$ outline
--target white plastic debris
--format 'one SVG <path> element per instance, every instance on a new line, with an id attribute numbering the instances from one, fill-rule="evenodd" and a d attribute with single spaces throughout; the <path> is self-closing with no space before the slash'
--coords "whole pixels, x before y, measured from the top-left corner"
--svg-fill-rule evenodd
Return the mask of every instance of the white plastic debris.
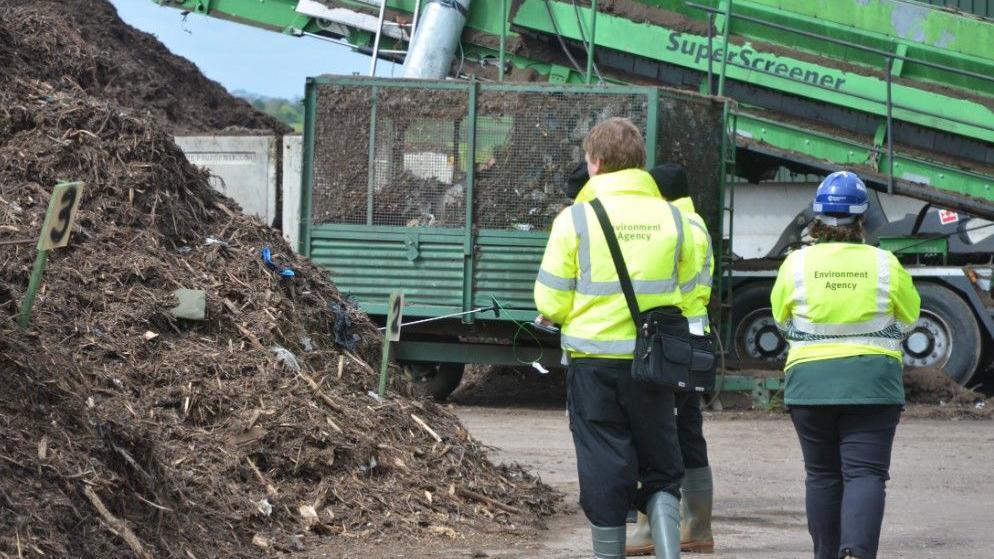
<path id="1" fill-rule="evenodd" d="M 255 503 L 257 509 L 259 513 L 267 517 L 271 515 L 273 511 L 273 507 L 271 503 L 265 497 L 259 501 Z"/>
<path id="2" fill-rule="evenodd" d="M 276 354 L 278 360 L 284 365 L 295 373 L 301 372 L 300 364 L 292 352 L 280 346 L 274 346 L 269 349 Z"/>
<path id="3" fill-rule="evenodd" d="M 230 245 L 225 241 L 211 237 L 206 237 L 204 245 L 220 245 L 226 247 Z"/>
<path id="4" fill-rule="evenodd" d="M 531 363 L 531 366 L 535 369 L 541 374 L 546 375 L 544 374 L 549 374 L 550 371 L 537 361 Z"/>
<path id="5" fill-rule="evenodd" d="M 308 336 L 302 336 L 300 340 L 305 352 L 310 352 L 314 350 L 314 346 L 312 338 Z"/>

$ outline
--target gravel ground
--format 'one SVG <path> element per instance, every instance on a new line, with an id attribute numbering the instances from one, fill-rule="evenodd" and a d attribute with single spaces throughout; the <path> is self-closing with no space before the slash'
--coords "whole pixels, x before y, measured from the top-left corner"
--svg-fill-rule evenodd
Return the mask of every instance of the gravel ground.
<path id="1" fill-rule="evenodd" d="M 990 479 L 990 465 L 994 460 L 994 429 L 990 422 L 906 418 L 898 429 L 880 558 L 988 558 L 994 556 L 994 543 L 989 534 L 994 516 L 994 484 Z M 795 559 L 812 556 L 804 516 L 802 459 L 792 427 L 786 416 L 761 413 L 710 414 L 705 426 L 716 480 L 715 528 L 717 547 L 715 557 L 748 559 L 769 558 Z M 528 464 L 549 483 L 567 493 L 567 502 L 575 503 L 578 494 L 573 449 L 563 409 L 523 409 L 519 407 L 455 407 L 456 412 L 477 439 L 499 448 L 497 459 Z M 585 518 L 574 504 L 573 512 L 551 520 L 548 531 L 508 541 L 461 542 L 446 550 L 423 550 L 424 556 L 564 559 L 590 555 Z"/>

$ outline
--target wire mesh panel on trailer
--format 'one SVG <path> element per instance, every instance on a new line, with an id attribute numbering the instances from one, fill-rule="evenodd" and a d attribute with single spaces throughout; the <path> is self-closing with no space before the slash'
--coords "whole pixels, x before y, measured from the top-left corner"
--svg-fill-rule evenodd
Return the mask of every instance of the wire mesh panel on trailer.
<path id="1" fill-rule="evenodd" d="M 559 212 L 572 202 L 564 193 L 565 182 L 574 164 L 583 160 L 582 141 L 593 125 L 610 117 L 628 117 L 646 134 L 648 115 L 648 98 L 645 92 L 611 93 L 601 88 L 600 92 L 587 89 L 570 92 L 559 88 L 537 91 L 535 87 L 515 89 L 511 86 L 481 86 L 477 115 L 477 170 L 474 191 L 474 222 L 478 227 L 491 229 L 546 230 Z"/>
<path id="2" fill-rule="evenodd" d="M 326 223 L 367 224 L 367 196 L 369 173 L 369 129 L 372 121 L 373 87 L 366 85 L 319 84 L 316 89 L 313 148 L 313 181 L 311 187 L 311 221 L 316 224 Z"/>
<path id="3" fill-rule="evenodd" d="M 468 117 L 468 94 L 466 90 L 387 87 L 379 89 L 376 101 L 376 131 L 373 149 L 374 157 L 372 197 L 372 224 L 411 227 L 445 227 L 462 228 L 465 222 L 465 181 L 468 168 L 464 163 L 467 129 L 471 123 Z"/>
<path id="4" fill-rule="evenodd" d="M 333 82 L 316 85 L 316 120 L 313 156 L 314 172 L 312 198 L 313 223 L 399 226 L 406 227 L 463 227 L 465 220 L 465 179 L 467 168 L 460 162 L 466 147 L 466 132 L 469 125 L 466 87 L 432 87 L 423 83 L 406 85 L 377 80 L 353 81 Z"/>
<path id="5" fill-rule="evenodd" d="M 680 164 L 686 169 L 690 194 L 698 214 L 704 218 L 713 239 L 718 239 L 722 233 L 722 204 L 720 198 L 726 168 L 721 150 L 724 127 L 724 104 L 720 99 L 672 90 L 660 90 L 659 95 L 657 150 L 656 161 L 660 163 L 670 162 Z"/>
<path id="6" fill-rule="evenodd" d="M 571 168 L 583 159 L 582 140 L 594 125 L 612 116 L 630 118 L 647 137 L 648 163 L 670 161 L 686 166 L 695 202 L 717 236 L 721 224 L 718 197 L 722 164 L 720 149 L 722 104 L 715 100 L 688 93 L 645 87 L 595 87 L 525 84 L 487 84 L 377 79 L 331 78 L 316 83 L 313 161 L 312 224 L 327 224 L 462 229 L 467 225 L 466 193 L 472 191 L 472 226 L 475 230 L 546 231 L 559 211 L 571 204 L 563 190 Z"/>
<path id="7" fill-rule="evenodd" d="M 466 224 L 467 175 L 475 178 L 473 227 L 479 229 L 546 231 L 557 213 L 571 202 L 562 192 L 571 166 L 583 160 L 582 139 L 596 123 L 613 116 L 629 117 L 646 135 L 653 129 L 653 88 L 621 87 L 607 89 L 532 85 L 483 85 L 460 82 L 437 82 L 340 78 L 320 81 L 316 86 L 313 162 L 312 218 L 314 224 L 371 225 L 462 229 Z M 470 88 L 478 88 L 476 114 L 469 113 Z M 475 153 L 470 153 L 469 131 L 475 126 Z"/>

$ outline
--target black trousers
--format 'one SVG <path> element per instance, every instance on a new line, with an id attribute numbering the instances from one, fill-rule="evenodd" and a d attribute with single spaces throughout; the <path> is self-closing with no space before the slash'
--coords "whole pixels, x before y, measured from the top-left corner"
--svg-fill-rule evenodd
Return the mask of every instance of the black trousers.
<path id="1" fill-rule="evenodd" d="M 590 523 L 602 527 L 622 526 L 626 523 L 627 511 L 633 506 L 644 513 L 649 498 L 658 491 L 665 491 L 679 498 L 679 487 L 683 472 L 674 412 L 675 398 L 673 391 L 632 380 L 630 372 L 631 362 L 627 360 L 577 359 L 569 363 L 567 401 L 571 430 L 576 450 L 580 490 L 580 503 Z"/>
<path id="2" fill-rule="evenodd" d="M 676 397 L 676 418 L 679 444 L 684 468 L 689 469 L 705 468 L 709 465 L 706 442 L 703 433 L 703 419 L 701 411 L 701 396 L 697 393 L 678 393 Z"/>
<path id="3" fill-rule="evenodd" d="M 813 541 L 815 559 L 838 559 L 848 554 L 863 559 L 876 559 L 885 503 L 885 484 L 888 479 L 893 441 L 901 412 L 901 405 L 826 406 L 791 406 L 790 413 L 799 437 L 806 468 L 806 506 L 809 532 Z"/>

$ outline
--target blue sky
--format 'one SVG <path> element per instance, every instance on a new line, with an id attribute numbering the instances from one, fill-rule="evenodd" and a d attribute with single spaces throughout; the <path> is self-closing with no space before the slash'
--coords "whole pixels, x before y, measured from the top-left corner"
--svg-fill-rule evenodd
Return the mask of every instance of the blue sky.
<path id="1" fill-rule="evenodd" d="M 153 34 L 173 52 L 194 62 L 204 74 L 222 84 L 231 91 L 240 90 L 276 97 L 302 97 L 305 77 L 328 73 L 336 74 L 367 73 L 369 65 L 369 57 L 351 51 L 346 47 L 307 37 L 294 37 L 214 18 L 191 14 L 184 21 L 179 10 L 161 7 L 149 0 L 111 0 L 125 22 L 139 29 Z M 389 76 L 393 70 L 399 75 L 401 69 L 390 63 L 381 61 L 378 65 L 378 74 Z"/>

